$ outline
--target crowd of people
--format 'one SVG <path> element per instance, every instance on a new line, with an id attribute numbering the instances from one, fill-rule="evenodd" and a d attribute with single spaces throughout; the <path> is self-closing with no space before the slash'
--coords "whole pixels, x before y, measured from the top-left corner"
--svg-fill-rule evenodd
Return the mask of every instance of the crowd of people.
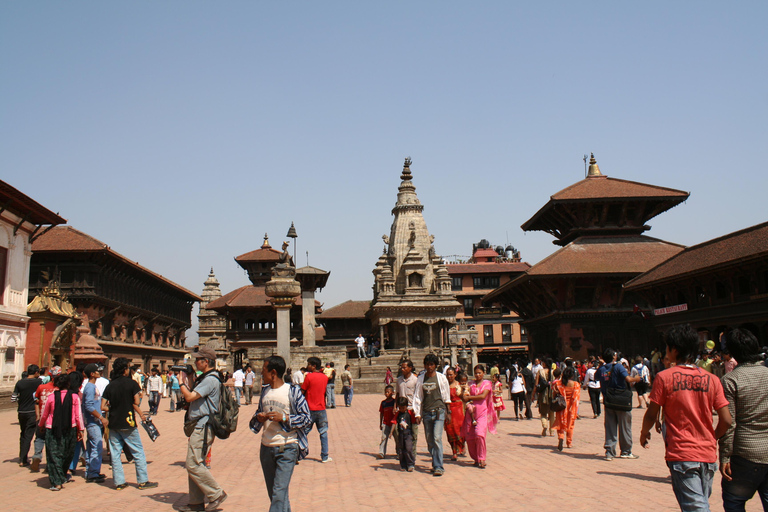
<path id="1" fill-rule="evenodd" d="M 639 437 L 641 446 L 648 447 L 653 428 L 663 439 L 673 492 L 682 510 L 707 510 L 718 461 L 722 480 L 722 501 L 726 511 L 744 510 L 745 503 L 757 493 L 768 511 L 768 372 L 765 351 L 749 331 L 734 328 L 720 339 L 720 350 L 699 351 L 699 334 L 688 325 L 675 327 L 665 334 L 665 351 L 654 350 L 648 357 L 636 356 L 631 361 L 612 349 L 583 361 L 567 359 L 557 363 L 549 358 L 518 361 L 506 368 L 477 364 L 470 372 L 441 362 L 435 354 L 427 354 L 418 375 L 411 359 L 402 360 L 397 377 L 388 367 L 378 420 L 381 434 L 378 457 L 385 458 L 390 437 L 402 471 L 414 472 L 417 440 L 421 429 L 430 455 L 430 471 L 436 478 L 444 475 L 443 432 L 447 438 L 453 462 L 467 455 L 479 469 L 487 468 L 487 434 L 494 434 L 500 417 L 506 409 L 503 376 L 507 386 L 515 421 L 534 419 L 533 408 L 538 408 L 543 437 L 557 436 L 556 450 L 573 449 L 582 389 L 588 391 L 593 418 L 604 417 L 604 460 L 639 458 L 633 451 L 632 408 L 646 408 Z M 127 488 L 121 457 L 133 461 L 139 489 L 157 487 L 149 478 L 139 426 L 151 431 L 151 415 L 158 413 L 162 398 L 170 398 L 170 411 L 186 410 L 184 429 L 189 439 L 185 464 L 189 479 L 189 502 L 179 509 L 188 511 L 215 510 L 228 496 L 209 471 L 212 444 L 219 437 L 225 412 L 234 412 L 235 423 L 241 399 L 251 405 L 257 377 L 252 367 L 238 368 L 231 376 L 217 372 L 215 351 L 199 346 L 192 355 L 195 365 L 166 371 L 152 370 L 148 377 L 125 358 L 115 359 L 109 380 L 102 375 L 103 367 L 96 364 L 81 365 L 68 374 L 56 366 L 44 371 L 32 364 L 17 383 L 12 398 L 17 402 L 20 431 L 19 464 L 39 472 L 44 449 L 51 491 L 61 491 L 74 474 L 82 453 L 86 483 L 104 483 L 103 463 L 108 457 L 116 490 Z M 294 468 L 308 453 L 308 436 L 314 426 L 319 433 L 321 463 L 331 462 L 326 409 L 335 407 L 335 365 L 310 356 L 305 367 L 293 372 L 278 355 L 263 361 L 258 406 L 249 423 L 251 431 L 262 434 L 260 458 L 272 511 L 290 510 L 288 490 Z M 351 407 L 353 380 L 348 364 L 341 375 L 345 405 Z M 150 412 L 141 410 L 141 400 L 146 394 Z"/>

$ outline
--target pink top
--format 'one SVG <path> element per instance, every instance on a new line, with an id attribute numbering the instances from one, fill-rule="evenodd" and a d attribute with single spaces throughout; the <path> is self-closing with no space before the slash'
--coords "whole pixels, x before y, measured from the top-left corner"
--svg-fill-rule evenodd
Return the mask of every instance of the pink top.
<path id="1" fill-rule="evenodd" d="M 46 400 L 39 424 L 41 426 L 50 429 L 52 426 L 55 402 L 55 395 L 52 391 Z M 81 409 L 81 402 L 78 394 L 75 392 L 72 396 L 72 427 L 77 427 L 78 430 L 85 430 Z M 62 390 L 61 395 L 62 402 L 69 391 L 67 390 Z"/>

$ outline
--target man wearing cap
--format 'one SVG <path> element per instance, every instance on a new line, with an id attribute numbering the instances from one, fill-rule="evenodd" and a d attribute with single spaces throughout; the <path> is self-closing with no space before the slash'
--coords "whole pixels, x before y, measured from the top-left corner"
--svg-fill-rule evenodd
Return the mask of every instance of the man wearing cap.
<path id="1" fill-rule="evenodd" d="M 35 403 L 36 417 L 39 418 L 48 396 L 55 391 L 55 387 L 53 383 L 54 378 L 60 374 L 62 370 L 60 366 L 55 366 L 49 369 L 49 373 L 50 379 L 45 384 L 39 385 L 35 394 Z M 45 429 L 37 428 L 36 430 L 34 444 L 34 452 L 30 468 L 32 472 L 39 472 L 39 468 L 42 458 L 43 451 L 45 447 Z"/>
<path id="2" fill-rule="evenodd" d="M 95 384 L 100 374 L 99 365 L 90 362 L 83 370 L 88 379 L 83 391 L 83 415 L 85 419 L 87 434 L 87 442 L 85 455 L 86 465 L 85 478 L 86 483 L 103 483 L 106 477 L 100 473 L 102 463 L 103 445 L 103 428 L 108 427 L 108 420 L 101 414 L 101 396 Z"/>
<path id="3" fill-rule="evenodd" d="M 192 511 L 215 510 L 226 500 L 227 494 L 216 481 L 206 466 L 205 461 L 208 450 L 215 440 L 215 436 L 207 424 L 210 415 L 216 412 L 220 403 L 221 375 L 215 370 L 216 356 L 214 349 L 207 346 L 198 346 L 190 355 L 194 358 L 196 370 L 202 372 L 190 390 L 190 375 L 180 372 L 180 392 L 189 405 L 185 426 L 185 432 L 190 432 L 185 467 L 188 473 L 189 496 L 187 505 L 179 506 L 180 511 Z M 208 506 L 204 505 L 207 498 Z"/>

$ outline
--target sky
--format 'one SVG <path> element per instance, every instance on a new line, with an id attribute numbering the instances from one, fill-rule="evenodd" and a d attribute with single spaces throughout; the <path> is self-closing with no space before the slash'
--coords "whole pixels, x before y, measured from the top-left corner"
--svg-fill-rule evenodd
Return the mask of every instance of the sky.
<path id="1" fill-rule="evenodd" d="M 689 191 L 690 200 L 651 220 L 648 235 L 689 246 L 768 220 L 768 86 L 768 2 L 384 2 L 181 2 L 0 2 L 0 177 L 113 249 L 198 294 L 212 266 L 225 294 L 249 282 L 233 258 L 261 246 L 265 232 L 276 249 L 294 221 L 297 232 L 297 262 L 331 271 L 327 286 L 316 296 L 327 308 L 348 300 L 372 299 L 373 269 L 389 230 L 404 157 L 411 156 L 414 181 L 438 255 L 469 257 L 473 243 L 485 238 L 495 245 L 513 244 L 532 265 L 558 249 L 545 232 L 524 233 L 520 228 L 554 193 L 584 178 L 584 155 L 593 152 L 604 175 Z M 188 339 L 195 341 L 196 317 Z"/>

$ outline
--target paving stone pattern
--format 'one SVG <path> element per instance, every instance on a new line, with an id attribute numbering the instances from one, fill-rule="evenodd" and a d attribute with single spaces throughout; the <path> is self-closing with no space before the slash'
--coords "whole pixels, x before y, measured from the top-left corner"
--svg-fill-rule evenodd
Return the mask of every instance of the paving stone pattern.
<path id="1" fill-rule="evenodd" d="M 297 467 L 291 483 L 291 502 L 294 512 L 341 510 L 360 512 L 384 511 L 483 510 L 514 508 L 521 510 L 551 511 L 606 510 L 606 506 L 628 510 L 678 510 L 670 485 L 660 437 L 654 433 L 650 450 L 639 448 L 639 426 L 644 410 L 633 410 L 633 433 L 639 460 L 602 461 L 603 419 L 592 419 L 589 402 L 583 402 L 580 409 L 587 417 L 576 422 L 574 449 L 556 452 L 556 437 L 542 438 L 539 419 L 514 421 L 510 410 L 504 411 L 497 435 L 488 437 L 488 467 L 484 470 L 472 466 L 471 460 L 447 461 L 445 476 L 433 477 L 428 471 L 430 464 L 422 432 L 418 444 L 417 469 L 414 473 L 401 472 L 391 443 L 389 457 L 378 461 L 378 404 L 383 397 L 375 395 L 354 395 L 353 407 L 328 410 L 330 452 L 333 463 L 319 463 L 319 438 L 315 430 L 310 435 L 310 456 Z M 183 466 L 187 444 L 182 430 L 183 414 L 166 412 L 168 402 L 165 398 L 155 422 L 162 434 L 154 444 L 142 433 L 151 480 L 160 482 L 158 488 L 139 492 L 132 464 L 124 465 L 129 488 L 116 492 L 108 466 L 103 468 L 109 479 L 103 484 L 85 484 L 80 468 L 77 477 L 60 492 L 50 492 L 47 474 L 34 474 L 17 466 L 18 428 L 15 411 L 0 412 L 0 432 L 5 440 L 0 447 L 0 492 L 3 511 L 29 510 L 31 502 L 48 511 L 115 511 L 134 510 L 169 511 L 187 501 L 187 477 Z M 269 506 L 258 456 L 260 438 L 246 428 L 256 404 L 242 407 L 240 428 L 228 441 L 217 440 L 213 447 L 212 472 L 230 496 L 221 509 L 265 511 Z M 710 500 L 712 510 L 722 510 L 719 475 Z M 750 511 L 762 510 L 755 498 L 746 507 Z M 444 451 L 451 452 L 444 438 Z"/>

